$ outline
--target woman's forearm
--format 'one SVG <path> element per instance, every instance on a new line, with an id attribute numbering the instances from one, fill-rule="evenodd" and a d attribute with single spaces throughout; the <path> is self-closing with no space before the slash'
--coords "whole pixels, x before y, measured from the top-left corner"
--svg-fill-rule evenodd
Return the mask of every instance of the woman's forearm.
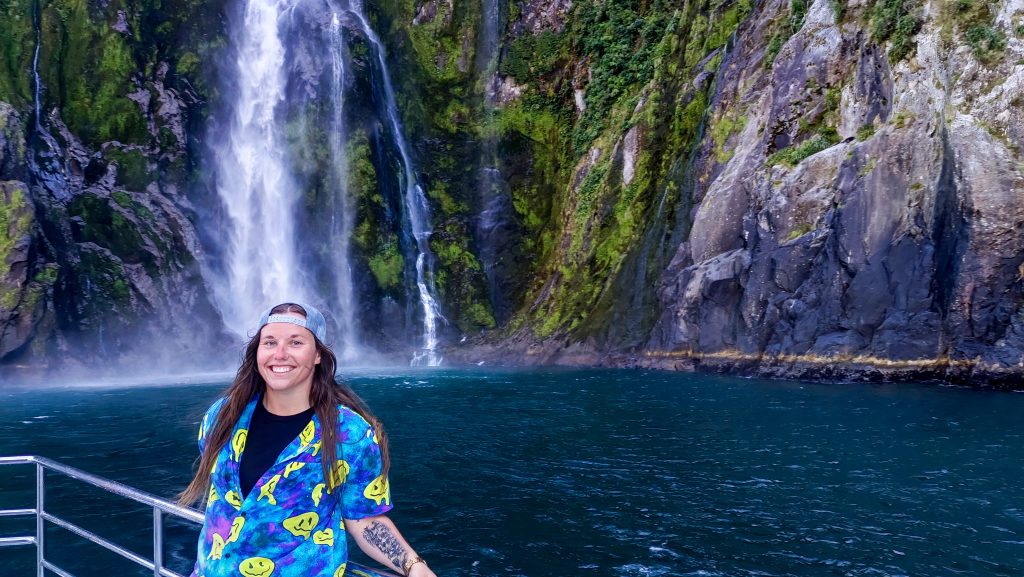
<path id="1" fill-rule="evenodd" d="M 384 565 L 392 568 L 403 575 L 410 562 L 418 557 L 415 551 L 405 540 L 392 521 L 387 516 L 381 515 L 357 520 L 345 520 L 346 529 L 356 542 L 359 547 L 365 554 Z M 425 565 L 421 562 L 415 565 Z"/>

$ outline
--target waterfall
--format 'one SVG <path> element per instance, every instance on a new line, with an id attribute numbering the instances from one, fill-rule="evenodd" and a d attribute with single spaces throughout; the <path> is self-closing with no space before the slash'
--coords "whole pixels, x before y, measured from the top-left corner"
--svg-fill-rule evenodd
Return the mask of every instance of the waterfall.
<path id="1" fill-rule="evenodd" d="M 399 118 L 395 96 L 386 62 L 383 45 L 369 25 L 358 2 L 352 2 L 348 12 L 367 40 L 376 58 L 380 71 L 385 100 L 384 104 L 390 132 L 400 157 L 404 215 L 408 221 L 409 231 L 414 241 L 416 251 L 415 269 L 417 290 L 423 314 L 422 348 L 415 355 L 412 361 L 413 366 L 437 366 L 443 360 L 437 351 L 439 322 L 444 322 L 435 294 L 433 275 L 434 256 L 430 249 L 429 242 L 432 231 L 429 219 L 429 207 L 424 192 L 417 181 Z"/>
<path id="2" fill-rule="evenodd" d="M 279 36 L 278 20 L 284 5 L 274 0 L 246 0 L 240 28 L 232 31 L 238 54 L 235 61 L 235 103 L 226 143 L 216 148 L 217 190 L 224 209 L 228 227 L 225 231 L 225 271 L 209 275 L 214 297 L 228 327 L 242 335 L 252 328 L 261 310 L 270 304 L 288 301 L 308 302 L 312 294 L 307 288 L 297 254 L 295 238 L 295 215 L 299 194 L 286 167 L 282 135 L 274 110 L 284 101 L 285 76 L 283 70 L 285 49 Z"/>
<path id="3" fill-rule="evenodd" d="M 333 268 L 336 273 L 335 298 L 336 308 L 335 315 L 341 337 L 339 355 L 341 359 L 350 361 L 357 358 L 359 353 L 356 341 L 355 302 L 351 268 L 349 260 L 354 208 L 350 200 L 347 180 L 348 176 L 346 143 L 347 135 L 344 119 L 345 109 L 344 91 L 346 83 L 345 52 L 346 48 L 338 13 L 332 12 L 328 35 L 332 72 L 331 98 L 333 109 L 331 139 L 333 177 L 335 182 L 330 228 L 333 262 Z"/>
<path id="4" fill-rule="evenodd" d="M 41 130 L 41 83 L 38 68 L 38 63 L 41 45 L 41 16 L 39 2 L 35 2 L 35 8 L 33 16 L 36 35 L 36 43 L 33 60 L 34 94 L 35 124 L 36 134 Z"/>
<path id="5" fill-rule="evenodd" d="M 507 264 L 516 260 L 507 252 L 515 243 L 510 240 L 518 231 L 515 212 L 509 188 L 500 170 L 500 162 L 496 145 L 498 138 L 496 127 L 497 121 L 494 84 L 500 50 L 500 36 L 503 30 L 502 13 L 502 2 L 498 0 L 481 0 L 482 19 L 476 47 L 475 68 L 483 88 L 485 120 L 482 131 L 479 161 L 480 169 L 477 176 L 477 194 L 481 209 L 475 225 L 474 233 L 479 249 L 479 257 L 488 281 L 489 297 L 496 318 L 500 322 L 510 314 L 513 306 L 507 295 L 513 291 L 509 285 L 509 275 L 514 274 Z"/>

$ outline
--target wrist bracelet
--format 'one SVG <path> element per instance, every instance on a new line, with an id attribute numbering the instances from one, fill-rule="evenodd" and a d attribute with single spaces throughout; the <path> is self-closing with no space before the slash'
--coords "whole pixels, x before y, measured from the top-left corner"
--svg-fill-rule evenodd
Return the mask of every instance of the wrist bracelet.
<path id="1" fill-rule="evenodd" d="M 425 565 L 425 561 L 421 556 L 417 556 L 412 558 L 405 561 L 402 567 L 404 574 L 408 577 L 411 571 L 413 566 L 418 563 L 424 563 Z"/>

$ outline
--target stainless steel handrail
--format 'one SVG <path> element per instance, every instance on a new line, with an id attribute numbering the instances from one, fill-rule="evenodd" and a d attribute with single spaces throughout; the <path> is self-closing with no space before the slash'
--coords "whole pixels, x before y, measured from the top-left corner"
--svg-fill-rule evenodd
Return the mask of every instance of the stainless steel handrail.
<path id="1" fill-rule="evenodd" d="M 12 509 L 0 510 L 0 517 L 17 516 L 36 516 L 36 534 L 28 536 L 0 537 L 0 547 L 28 545 L 35 545 L 37 550 L 36 577 L 44 577 L 46 571 L 65 577 L 76 577 L 45 558 L 45 524 L 49 522 L 105 548 L 137 564 L 152 570 L 155 577 L 184 577 L 163 566 L 163 514 L 166 513 L 202 525 L 204 518 L 203 514 L 195 509 L 182 506 L 124 484 L 97 476 L 43 457 L 31 455 L 0 457 L 0 466 L 36 464 L 36 507 L 32 509 Z M 153 559 L 149 560 L 98 535 L 45 511 L 45 473 L 46 469 L 102 489 L 114 494 L 151 507 L 153 511 Z M 368 577 L 399 577 L 393 573 L 373 569 L 350 562 L 347 572 Z"/>

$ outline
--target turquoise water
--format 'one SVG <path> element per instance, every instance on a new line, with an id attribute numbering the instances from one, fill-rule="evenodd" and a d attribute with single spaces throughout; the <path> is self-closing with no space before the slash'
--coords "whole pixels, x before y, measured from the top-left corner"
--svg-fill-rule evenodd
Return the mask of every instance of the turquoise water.
<path id="1" fill-rule="evenodd" d="M 829 385 L 748 380 L 702 375 L 628 371 L 434 372 L 394 374 L 360 373 L 349 378 L 388 426 L 393 454 L 392 483 L 396 524 L 441 576 L 688 575 L 1024 575 L 1024 442 L 1021 424 L 1024 395 L 923 385 Z M 187 483 L 196 453 L 194 440 L 198 418 L 225 383 L 162 386 L 10 388 L 0 392 L 0 454 L 40 454 L 169 498 Z M 79 487 L 52 484 L 48 507 L 106 536 L 116 537 L 148 555 L 150 518 Z M 49 537 L 68 544 L 48 552 L 79 577 L 144 574 L 54 528 Z M 31 507 L 31 471 L 0 468 L 0 507 Z M 174 569 L 187 572 L 194 554 L 194 529 L 171 522 L 166 552 Z M 29 575 L 32 550 L 0 549 L 2 575 Z M 32 523 L 2 519 L 3 535 L 32 531 Z"/>

